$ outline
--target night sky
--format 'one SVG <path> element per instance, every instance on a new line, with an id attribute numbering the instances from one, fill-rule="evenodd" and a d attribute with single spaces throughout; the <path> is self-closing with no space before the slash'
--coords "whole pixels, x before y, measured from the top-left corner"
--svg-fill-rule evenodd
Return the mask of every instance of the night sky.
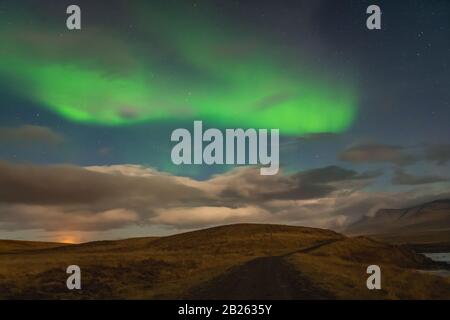
<path id="1" fill-rule="evenodd" d="M 44 240 L 72 242 L 165 234 L 226 223 L 243 222 L 282 223 L 340 229 L 359 218 L 385 207 L 399 208 L 450 196 L 450 1 L 409 1 L 188 1 L 167 1 L 7 1 L 0 4 L 0 238 Z M 258 168 L 246 166 L 173 165 L 170 158 L 171 147 L 170 134 L 176 128 L 192 128 L 193 120 L 202 120 L 206 127 L 225 128 L 279 128 L 281 172 L 273 177 L 260 176 Z M 82 14 L 82 30 L 66 29 L 66 7 L 71 4 L 80 5 Z M 371 4 L 378 4 L 382 11 L 382 30 L 368 30 L 366 8 Z"/>

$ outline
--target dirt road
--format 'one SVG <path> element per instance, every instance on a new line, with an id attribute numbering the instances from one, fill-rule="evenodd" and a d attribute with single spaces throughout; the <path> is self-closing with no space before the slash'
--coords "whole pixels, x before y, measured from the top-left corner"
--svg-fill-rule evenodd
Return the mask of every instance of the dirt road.
<path id="1" fill-rule="evenodd" d="M 264 257 L 255 259 L 232 269 L 227 273 L 207 283 L 192 290 L 186 298 L 195 299 L 227 299 L 231 300 L 248 299 L 323 299 L 332 298 L 328 293 L 317 287 L 312 283 L 303 275 L 296 270 L 282 257 Z"/>

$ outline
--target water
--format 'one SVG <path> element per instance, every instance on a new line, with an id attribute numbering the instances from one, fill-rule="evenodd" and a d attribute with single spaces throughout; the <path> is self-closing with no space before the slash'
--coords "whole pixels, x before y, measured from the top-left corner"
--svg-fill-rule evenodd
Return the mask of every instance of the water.
<path id="1" fill-rule="evenodd" d="M 450 264 L 450 253 L 423 253 L 424 255 L 434 261 L 441 262 L 445 262 L 449 264 Z"/>
<path id="2" fill-rule="evenodd" d="M 444 252 L 442 253 L 423 253 L 424 255 L 434 261 L 440 262 L 444 262 L 450 264 L 450 253 L 448 252 Z M 433 274 L 446 277 L 450 277 L 450 270 L 429 270 L 424 272 L 427 272 L 425 273 Z"/>

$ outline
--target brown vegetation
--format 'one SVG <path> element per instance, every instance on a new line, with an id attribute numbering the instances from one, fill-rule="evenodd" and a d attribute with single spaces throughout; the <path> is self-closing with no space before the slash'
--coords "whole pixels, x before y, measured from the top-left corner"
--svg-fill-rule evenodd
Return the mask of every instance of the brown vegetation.
<path id="1" fill-rule="evenodd" d="M 222 296 L 240 298 L 386 298 L 450 298 L 450 282 L 447 278 L 421 273 L 416 269 L 428 269 L 436 267 L 429 260 L 407 249 L 362 237 L 348 238 L 332 231 L 310 228 L 274 225 L 242 224 L 218 227 L 159 238 L 140 238 L 115 241 L 103 241 L 71 245 L 0 241 L 0 299 L 138 299 L 185 298 L 218 298 Z M 383 271 L 383 290 L 377 292 L 366 290 L 366 267 L 370 264 L 379 264 Z M 66 267 L 73 264 L 80 265 L 82 272 L 82 289 L 71 291 L 66 288 Z M 234 295 L 232 286 L 223 286 L 223 282 L 228 283 L 239 283 L 242 292 L 248 294 Z M 270 281 L 263 280 L 273 275 Z"/>

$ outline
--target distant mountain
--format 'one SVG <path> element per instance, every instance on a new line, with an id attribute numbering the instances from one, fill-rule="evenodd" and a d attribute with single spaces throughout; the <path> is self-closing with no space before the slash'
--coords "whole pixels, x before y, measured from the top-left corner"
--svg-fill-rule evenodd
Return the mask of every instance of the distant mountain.
<path id="1" fill-rule="evenodd" d="M 344 232 L 348 234 L 372 234 L 395 233 L 414 233 L 435 231 L 450 230 L 450 199 L 438 200 L 426 203 L 413 207 L 401 209 L 381 209 L 372 217 L 367 216 L 349 226 Z"/>

